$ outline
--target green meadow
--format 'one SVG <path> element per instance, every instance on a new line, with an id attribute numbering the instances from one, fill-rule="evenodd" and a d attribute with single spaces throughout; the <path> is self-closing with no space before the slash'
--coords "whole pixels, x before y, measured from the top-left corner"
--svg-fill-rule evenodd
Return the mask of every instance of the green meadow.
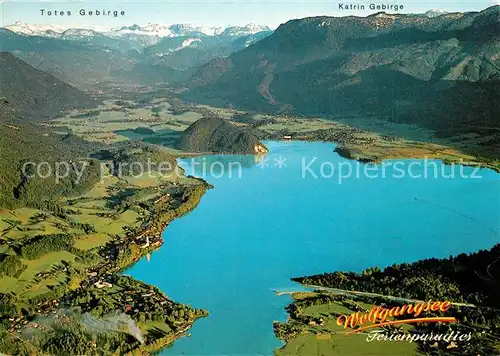
<path id="1" fill-rule="evenodd" d="M 278 330 L 283 330 L 283 334 L 278 331 L 275 323 L 275 331 L 278 337 L 284 338 L 286 343 L 283 347 L 275 351 L 276 356 L 288 356 L 337 355 L 341 356 L 348 355 L 363 355 L 377 356 L 392 355 L 396 356 L 405 355 L 421 355 L 417 350 L 417 343 L 386 341 L 366 341 L 370 331 L 364 331 L 347 335 L 352 329 L 337 325 L 337 319 L 339 315 L 349 315 L 360 310 L 369 310 L 375 305 L 364 302 L 351 300 L 344 301 L 331 301 L 310 305 L 298 307 L 286 323 L 279 323 Z M 293 293 L 294 301 L 306 301 L 319 295 L 319 294 L 313 292 L 309 293 Z M 412 327 L 406 324 L 402 329 L 407 332 Z"/>

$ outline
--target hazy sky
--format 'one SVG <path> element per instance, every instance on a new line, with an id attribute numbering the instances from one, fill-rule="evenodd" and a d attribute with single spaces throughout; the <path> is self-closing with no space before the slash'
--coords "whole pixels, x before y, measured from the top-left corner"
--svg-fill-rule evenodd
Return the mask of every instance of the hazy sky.
<path id="1" fill-rule="evenodd" d="M 369 10 L 369 4 L 403 5 L 403 9 L 398 11 L 389 10 L 385 12 L 416 13 L 421 13 L 431 9 L 441 9 L 449 12 L 460 11 L 478 11 L 490 6 L 498 4 L 500 0 L 438 0 L 434 1 L 404 0 L 389 0 L 377 2 L 366 0 L 361 0 L 349 2 L 345 1 L 303 0 L 299 1 L 281 0 L 262 1 L 250 0 L 229 1 L 225 0 L 202 0 L 188 1 L 184 0 L 146 1 L 49 1 L 0 0 L 0 25 L 4 26 L 19 21 L 35 24 L 47 24 L 68 27 L 81 27 L 85 26 L 104 27 L 112 27 L 127 24 L 136 24 L 159 23 L 163 24 L 188 23 L 203 26 L 216 26 L 239 25 L 250 23 L 264 24 L 274 28 L 290 19 L 322 15 L 335 16 L 350 15 L 365 16 L 381 10 Z M 117 17 L 109 16 L 83 16 L 79 14 L 80 8 L 89 11 L 124 11 L 126 15 Z M 339 4 L 365 4 L 366 10 L 339 10 Z M 46 16 L 48 10 L 55 11 L 71 11 L 71 15 Z M 45 9 L 45 15 L 41 15 L 41 9 Z"/>

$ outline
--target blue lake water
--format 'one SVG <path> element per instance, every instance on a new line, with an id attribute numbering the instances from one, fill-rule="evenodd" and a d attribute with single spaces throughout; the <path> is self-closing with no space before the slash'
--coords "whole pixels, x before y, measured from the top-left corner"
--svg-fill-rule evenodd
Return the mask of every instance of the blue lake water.
<path id="1" fill-rule="evenodd" d="M 276 297 L 272 290 L 299 289 L 298 285 L 289 281 L 291 277 L 337 270 L 361 271 L 370 266 L 383 266 L 430 257 L 442 257 L 491 247 L 500 240 L 500 175 L 490 170 L 475 171 L 472 167 L 445 166 L 438 161 L 409 160 L 384 162 L 385 174 L 381 165 L 371 166 L 365 175 L 366 165 L 344 159 L 336 154 L 332 143 L 264 142 L 271 151 L 260 164 L 255 164 L 255 158 L 247 156 L 214 156 L 197 158 L 194 166 L 192 159 L 180 161 L 188 174 L 201 176 L 214 185 L 194 211 L 170 224 L 164 234 L 165 244 L 151 255 L 150 261 L 142 259 L 125 273 L 157 286 L 175 300 L 208 310 L 211 316 L 196 322 L 191 331 L 192 336 L 179 339 L 172 347 L 161 351 L 165 355 L 270 355 L 282 343 L 273 336 L 272 321 L 286 319 L 284 308 L 290 301 L 288 296 Z M 242 162 L 242 169 L 228 162 Z M 347 179 L 348 165 L 353 175 Z M 339 168 L 343 177 L 339 183 Z M 455 178 L 449 178 L 454 171 Z"/>

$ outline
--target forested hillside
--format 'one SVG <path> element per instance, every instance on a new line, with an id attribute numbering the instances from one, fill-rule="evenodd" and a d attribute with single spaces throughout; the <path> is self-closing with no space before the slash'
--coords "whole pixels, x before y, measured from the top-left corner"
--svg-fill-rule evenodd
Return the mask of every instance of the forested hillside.
<path id="1" fill-rule="evenodd" d="M 235 126 L 222 118 L 214 117 L 206 117 L 200 119 L 194 123 L 183 132 L 178 144 L 179 149 L 189 152 L 211 152 L 239 154 L 267 153 L 267 149 L 253 134 Z"/>
<path id="2" fill-rule="evenodd" d="M 10 115 L 24 118 L 37 120 L 51 118 L 62 111 L 77 108 L 89 108 L 98 105 L 92 98 L 70 85 L 59 80 L 52 75 L 34 68 L 21 60 L 10 53 L 4 52 L 0 52 L 0 114 Z"/>
<path id="3" fill-rule="evenodd" d="M 54 133 L 36 124 L 17 119 L 9 119 L 1 117 L 0 125 L 0 208 L 14 208 L 22 206 L 43 206 L 44 200 L 81 194 L 90 189 L 100 178 L 100 165 L 97 161 L 88 159 L 88 155 L 101 146 L 94 143 L 90 143 L 70 134 L 60 134 Z M 63 167 L 57 168 L 56 162 L 68 163 L 68 171 Z M 66 176 L 56 180 L 55 171 L 58 171 L 61 176 Z M 42 162 L 47 162 L 47 164 L 38 165 Z M 41 176 L 36 172 L 39 166 L 39 172 Z M 77 173 L 81 171 L 81 178 Z M 23 174 L 23 165 L 25 169 Z"/>

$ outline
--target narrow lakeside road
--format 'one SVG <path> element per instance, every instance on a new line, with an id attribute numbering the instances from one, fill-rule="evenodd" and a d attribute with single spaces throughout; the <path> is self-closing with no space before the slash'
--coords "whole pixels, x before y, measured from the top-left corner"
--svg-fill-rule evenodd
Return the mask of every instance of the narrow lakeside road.
<path id="1" fill-rule="evenodd" d="M 376 293 L 357 291 L 344 290 L 335 288 L 331 288 L 313 285 L 303 285 L 303 287 L 316 290 L 320 290 L 328 292 L 334 294 L 346 295 L 357 296 L 382 297 L 391 300 L 400 301 L 410 303 L 427 303 L 425 301 L 414 299 L 384 295 Z M 451 302 L 452 305 L 465 307 L 478 308 L 477 305 L 467 303 Z M 280 296 L 283 295 L 291 295 L 297 292 L 291 291 L 282 292 L 278 291 L 275 291 L 276 295 Z M 493 308 L 485 306 L 481 308 L 485 308 L 500 311 L 500 309 Z"/>

